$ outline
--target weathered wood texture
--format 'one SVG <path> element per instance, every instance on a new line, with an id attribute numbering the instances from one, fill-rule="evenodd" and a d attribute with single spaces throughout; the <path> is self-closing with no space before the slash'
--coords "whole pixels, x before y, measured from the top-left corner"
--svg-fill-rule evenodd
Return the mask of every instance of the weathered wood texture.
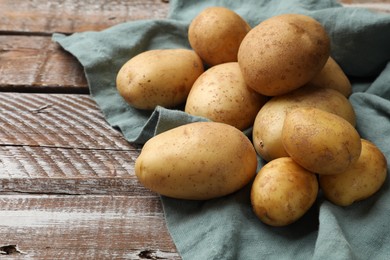
<path id="1" fill-rule="evenodd" d="M 13 93 L 0 93 L 0 258 L 17 259 L 181 259 L 166 229 L 159 197 L 141 186 L 134 175 L 134 160 L 140 151 L 126 142 L 120 133 L 109 126 L 90 97 L 83 95 L 69 95 L 25 94 Z M 0 1 L 0 91 L 88 93 L 88 89 L 82 69 L 77 60 L 51 41 L 50 36 L 53 31 L 68 33 L 89 30 L 100 30 L 128 20 L 159 18 L 165 17 L 168 4 L 158 1 L 18 1 Z"/>
<path id="2" fill-rule="evenodd" d="M 134 162 L 139 153 L 139 149 L 130 145 L 119 132 L 111 128 L 105 120 L 92 99 L 86 95 L 48 94 L 28 94 L 0 93 L 0 186 L 2 192 L 18 192 L 84 194 L 116 194 L 149 195 L 151 194 L 139 184 L 134 174 Z"/>
<path id="3" fill-rule="evenodd" d="M 49 92 L 82 93 L 88 93 L 88 88 L 82 67 L 72 55 L 66 52 L 57 44 L 51 41 L 51 37 L 33 36 L 24 36 L 0 35 L 0 91 Z"/>
<path id="4" fill-rule="evenodd" d="M 180 259 L 171 240 L 165 225 L 160 202 L 158 197 L 101 196 L 27 195 L 0 195 L 0 247 L 15 245 L 19 251 L 5 256 L 0 255 L 0 259 L 149 259 Z"/>
<path id="5" fill-rule="evenodd" d="M 39 92 L 82 93 L 88 93 L 88 88 L 82 68 L 76 59 L 64 51 L 56 44 L 52 42 L 50 37 L 53 32 L 71 33 L 92 30 L 98 31 L 123 22 L 144 19 L 162 19 L 166 17 L 169 6 L 167 1 L 155 0 L 143 0 L 121 1 L 108 0 L 98 1 L 58 0 L 54 1 L 38 0 L 27 1 L 19 0 L 1 0 L 0 5 L 0 91 Z M 38 35 L 46 35 L 44 37 Z"/>
<path id="6" fill-rule="evenodd" d="M 0 253 L 14 252 L 6 259 L 180 259 L 174 245 L 166 228 L 159 196 L 147 190 L 139 184 L 134 174 L 134 161 L 140 151 L 128 143 L 119 132 L 111 128 L 104 119 L 93 100 L 88 95 L 0 93 Z"/>
<path id="7" fill-rule="evenodd" d="M 101 30 L 114 25 L 128 21 L 144 19 L 161 19 L 166 17 L 168 10 L 168 5 L 166 1 L 158 0 L 106 0 L 94 1 L 90 0 L 86 1 L 72 0 L 31 0 L 27 1 L 23 0 L 2 0 L 0 3 L 0 31 L 15 34 L 44 34 L 48 35 L 54 32 L 71 33 L 92 30 Z"/>
<path id="8" fill-rule="evenodd" d="M 0 139 L 3 144 L 53 147 L 105 149 L 132 149 L 119 132 L 112 129 L 104 119 L 96 104 L 89 95 L 55 94 L 46 94 L 0 93 L 0 117 L 2 122 L 0 126 L 2 130 Z"/>

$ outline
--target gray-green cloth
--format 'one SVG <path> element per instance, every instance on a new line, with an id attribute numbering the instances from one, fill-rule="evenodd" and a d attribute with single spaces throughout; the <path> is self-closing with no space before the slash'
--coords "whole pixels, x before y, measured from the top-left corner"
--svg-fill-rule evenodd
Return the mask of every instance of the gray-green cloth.
<path id="1" fill-rule="evenodd" d="M 363 9 L 341 7 L 336 1 L 328 0 L 261 0 L 236 1 L 232 0 L 212 0 L 208 1 L 188 0 L 171 0 L 169 18 L 164 20 L 147 20 L 127 22 L 99 32 L 76 33 L 70 36 L 56 34 L 52 37 L 80 61 L 84 68 L 92 96 L 99 106 L 110 125 L 120 130 L 129 142 L 141 145 L 153 135 L 182 124 L 206 119 L 190 116 L 181 111 L 159 107 L 154 111 L 149 112 L 137 110 L 126 104 L 116 90 L 115 80 L 118 70 L 128 59 L 145 50 L 161 48 L 190 48 L 187 38 L 187 31 L 190 21 L 203 9 L 208 6 L 224 6 L 236 11 L 253 26 L 267 18 L 281 13 L 302 13 L 313 17 L 324 25 L 332 40 L 332 55 L 350 78 L 353 84 L 353 93 L 350 98 L 357 114 L 357 128 L 362 137 L 375 143 L 390 161 L 390 15 L 374 13 Z M 206 201 L 187 201 L 161 197 L 168 228 L 182 259 L 333 259 L 390 259 L 390 201 L 389 178 L 380 191 L 370 198 L 347 207 L 336 206 L 329 202 L 320 194 L 315 204 L 306 215 L 295 223 L 285 227 L 270 227 L 259 221 L 252 212 L 249 198 L 250 184 L 240 191 L 225 197 Z M 265 163 L 259 160 L 259 169 Z"/>

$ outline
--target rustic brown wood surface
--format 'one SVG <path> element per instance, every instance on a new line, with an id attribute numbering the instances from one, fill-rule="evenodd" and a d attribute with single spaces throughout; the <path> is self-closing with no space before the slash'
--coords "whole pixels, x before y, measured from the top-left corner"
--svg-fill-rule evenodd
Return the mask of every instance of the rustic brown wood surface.
<path id="1" fill-rule="evenodd" d="M 144 19 L 163 19 L 167 16 L 169 4 L 161 0 L 101 0 L 93 1 L 59 0 L 52 1 L 40 0 L 0 0 L 0 259 L 181 259 L 166 227 L 159 197 L 141 186 L 134 175 L 134 162 L 141 148 L 129 145 L 120 133 L 110 127 L 94 102 L 89 96 L 87 83 L 81 66 L 75 58 L 51 41 L 51 33 L 59 32 L 68 34 L 90 30 L 101 30 L 123 22 Z M 341 0 L 345 6 L 360 6 L 382 12 L 390 12 L 390 0 Z"/>
<path id="2" fill-rule="evenodd" d="M 0 67 L 1 74 L 0 81 L 0 91 L 49 92 L 84 93 L 88 93 L 87 83 L 81 66 L 75 58 L 68 53 L 63 51 L 60 46 L 52 41 L 50 37 L 44 36 L 8 35 L 0 35 L 0 56 L 1 60 Z"/>
<path id="3" fill-rule="evenodd" d="M 165 1 L 157 0 L 110 0 L 90 1 L 68 0 L 53 0 L 49 1 L 43 0 L 31 0 L 27 1 L 19 0 L 2 0 L 0 3 L 0 31 L 6 32 L 12 34 L 49 35 L 54 32 L 69 33 L 93 30 L 101 30 L 119 23 L 133 20 L 150 19 L 164 19 L 168 11 L 168 5 Z"/>
<path id="4" fill-rule="evenodd" d="M 174 250 L 174 246 L 169 239 L 169 235 L 165 226 L 160 202 L 157 196 L 93 196 L 89 195 L 79 196 L 55 195 L 0 195 L 0 203 L 1 207 L 0 214 L 0 242 L 7 245 L 16 245 L 17 252 L 6 257 L 0 255 L 0 259 L 10 259 L 14 256 L 31 259 L 176 259 L 180 258 Z"/>
<path id="5" fill-rule="evenodd" d="M 140 195 L 145 194 L 145 190 L 138 184 L 134 174 L 134 161 L 140 150 L 129 145 L 120 133 L 112 129 L 106 122 L 93 101 L 87 95 L 51 94 L 28 94 L 0 93 L 0 139 L 2 143 L 0 147 L 0 186 L 3 192 L 31 192 L 38 193 L 42 191 L 49 193 L 80 194 L 123 194 Z"/>

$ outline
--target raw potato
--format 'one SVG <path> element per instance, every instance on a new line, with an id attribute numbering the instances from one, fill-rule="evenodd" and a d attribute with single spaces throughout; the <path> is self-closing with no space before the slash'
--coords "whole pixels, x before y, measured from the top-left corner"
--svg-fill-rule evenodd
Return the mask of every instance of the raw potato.
<path id="1" fill-rule="evenodd" d="M 202 74 L 204 70 L 202 62 L 198 55 L 194 51 L 185 49 L 165 49 L 163 50 L 152 50 L 144 52 L 134 57 L 124 64 L 118 73 L 116 81 L 118 91 L 123 98 L 132 106 L 139 109 L 152 110 L 158 105 L 169 108 L 184 103 L 193 84 L 198 77 Z"/>
<path id="2" fill-rule="evenodd" d="M 355 163 L 344 172 L 336 175 L 321 175 L 319 179 L 320 186 L 324 193 L 326 198 L 335 204 L 341 206 L 348 206 L 358 201 L 368 198 L 378 191 L 385 181 L 387 174 L 387 162 L 385 157 L 376 145 L 366 140 L 362 139 L 362 152 L 357 162 Z"/>
<path id="3" fill-rule="evenodd" d="M 225 123 L 236 127 L 242 131 L 253 125 L 254 120 L 259 110 L 263 106 L 267 99 L 266 97 L 259 94 L 247 87 L 242 76 L 240 69 L 237 62 L 231 62 L 217 65 L 209 69 L 200 76 L 195 82 L 188 96 L 185 111 L 190 114 L 207 118 L 213 121 Z"/>
<path id="4" fill-rule="evenodd" d="M 352 87 L 350 81 L 341 68 L 331 56 L 329 58 L 322 70 L 312 79 L 310 80 L 309 84 L 317 88 L 322 87 L 327 88 L 331 88 L 336 90 L 343 94 L 345 97 L 349 97 L 352 92 Z"/>
<path id="5" fill-rule="evenodd" d="M 157 135 L 146 142 L 135 164 L 135 173 L 141 183 L 146 187 L 153 191 L 166 196 L 180 199 L 203 200 L 224 196 L 240 189 L 251 181 L 256 173 L 257 163 L 256 153 L 250 141 L 241 131 L 234 127 L 226 124 L 214 122 L 198 122 L 180 126 Z"/>
<path id="6" fill-rule="evenodd" d="M 289 157 L 282 157 L 274 160 L 266 164 L 258 173 L 253 183 L 251 191 L 251 201 L 254 212 L 261 221 L 272 226 L 284 226 L 293 223 L 304 215 L 311 207 L 315 201 L 318 193 L 318 182 L 315 174 L 303 168 L 297 164 Z"/>
<path id="7" fill-rule="evenodd" d="M 301 108 L 297 108 L 288 113 L 285 119 L 282 131 L 282 142 L 285 149 L 292 159 L 305 168 L 315 173 L 322 174 L 338 174 L 343 172 L 354 163 L 356 162 L 360 155 L 361 151 L 361 142 L 359 134 L 353 126 L 346 120 L 334 114 L 316 108 L 306 107 Z"/>
<path id="8" fill-rule="evenodd" d="M 277 158 L 288 156 L 283 146 L 281 137 L 284 120 L 287 114 L 295 108 L 302 107 L 313 107 L 321 109 L 325 111 L 333 113 L 342 117 L 351 123 L 354 127 L 356 123 L 356 116 L 352 105 L 347 98 L 335 90 L 324 88 L 315 88 L 311 86 L 305 86 L 284 95 L 273 97 L 263 106 L 257 115 L 253 127 L 252 138 L 254 146 L 259 155 L 266 161 L 270 161 Z"/>
<path id="9" fill-rule="evenodd" d="M 330 48 L 330 41 L 326 32 L 320 23 L 308 16 L 297 14 L 282 14 L 265 20 L 255 27 L 246 35 L 241 44 L 238 53 L 238 62 L 243 73 L 244 78 L 249 87 L 264 95 L 273 96 L 284 94 L 289 92 L 302 86 L 312 79 L 324 66 L 329 56 Z"/>
<path id="10" fill-rule="evenodd" d="M 189 27 L 188 36 L 190 44 L 193 49 L 208 65 L 212 66 L 223 63 L 237 61 L 237 53 L 242 40 L 251 28 L 248 23 L 232 10 L 222 7 L 209 7 L 204 10 L 194 18 Z"/>

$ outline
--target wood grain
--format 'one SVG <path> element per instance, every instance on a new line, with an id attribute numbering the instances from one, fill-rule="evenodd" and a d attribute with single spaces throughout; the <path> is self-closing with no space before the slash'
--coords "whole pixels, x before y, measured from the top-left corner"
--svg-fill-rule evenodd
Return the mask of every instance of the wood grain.
<path id="1" fill-rule="evenodd" d="M 11 36 L 0 35 L 0 91 L 49 92 L 80 93 L 88 93 L 88 88 L 82 67 L 76 59 L 70 54 L 66 52 L 56 43 L 52 42 L 50 37 L 34 36 Z"/>
<path id="2" fill-rule="evenodd" d="M 138 182 L 134 174 L 134 162 L 139 153 L 140 149 L 132 146 L 123 138 L 122 134 L 109 126 L 93 100 L 87 95 L 53 94 L 32 94 L 0 93 L 0 186 L 2 192 L 9 192 L 54 193 L 77 194 L 121 194 L 144 195 L 150 196 L 152 193 L 142 187 Z"/>
<path id="3" fill-rule="evenodd" d="M 70 148 L 109 149 L 113 149 L 134 150 L 122 136 L 121 133 L 113 129 L 106 121 L 95 103 L 89 95 L 56 94 L 0 93 L 0 144 Z"/>
<path id="4" fill-rule="evenodd" d="M 134 173 L 134 153 L 119 151 L 104 151 L 31 147 L 20 147 L 0 146 L 0 182 L 1 192 L 33 193 L 60 194 L 97 194 L 150 196 L 155 194 L 144 188 L 138 181 Z"/>
<path id="5" fill-rule="evenodd" d="M 61 0 L 54 0 L 50 1 L 42 0 L 31 0 L 27 1 L 21 0 L 2 0 L 0 3 L 0 32 L 11 34 L 24 34 L 49 35 L 55 32 L 69 33 L 93 30 L 98 31 L 123 22 L 144 19 L 152 19 L 165 18 L 168 11 L 168 5 L 166 1 L 156 0 L 101 0 L 97 1 Z"/>
<path id="6" fill-rule="evenodd" d="M 3 256 L 7 259 L 139 259 L 180 259 L 174 245 L 166 228 L 160 202 L 158 197 L 117 196 L 91 196 L 37 195 L 0 195 L 0 246 L 16 245 L 20 253 L 16 252 L 12 254 Z"/>
<path id="7" fill-rule="evenodd" d="M 123 22 L 144 19 L 162 19 L 166 17 L 169 7 L 166 1 L 156 0 L 137 0 L 127 1 L 105 0 L 97 1 L 59 0 L 54 1 L 38 0 L 25 1 L 21 0 L 2 0 L 0 4 L 0 91 L 76 93 L 88 93 L 87 83 L 81 66 L 75 58 L 60 48 L 58 44 L 52 42 L 50 37 L 53 32 L 71 33 L 92 30 L 99 31 Z"/>
<path id="8" fill-rule="evenodd" d="M 27 258 L 32 259 L 180 259 L 175 247 L 166 228 L 161 204 L 159 196 L 140 185 L 134 174 L 134 161 L 140 149 L 131 146 L 118 131 L 111 128 L 104 119 L 93 100 L 87 95 L 0 93 L 0 250 L 2 254 L 9 252 L 7 259 Z"/>

